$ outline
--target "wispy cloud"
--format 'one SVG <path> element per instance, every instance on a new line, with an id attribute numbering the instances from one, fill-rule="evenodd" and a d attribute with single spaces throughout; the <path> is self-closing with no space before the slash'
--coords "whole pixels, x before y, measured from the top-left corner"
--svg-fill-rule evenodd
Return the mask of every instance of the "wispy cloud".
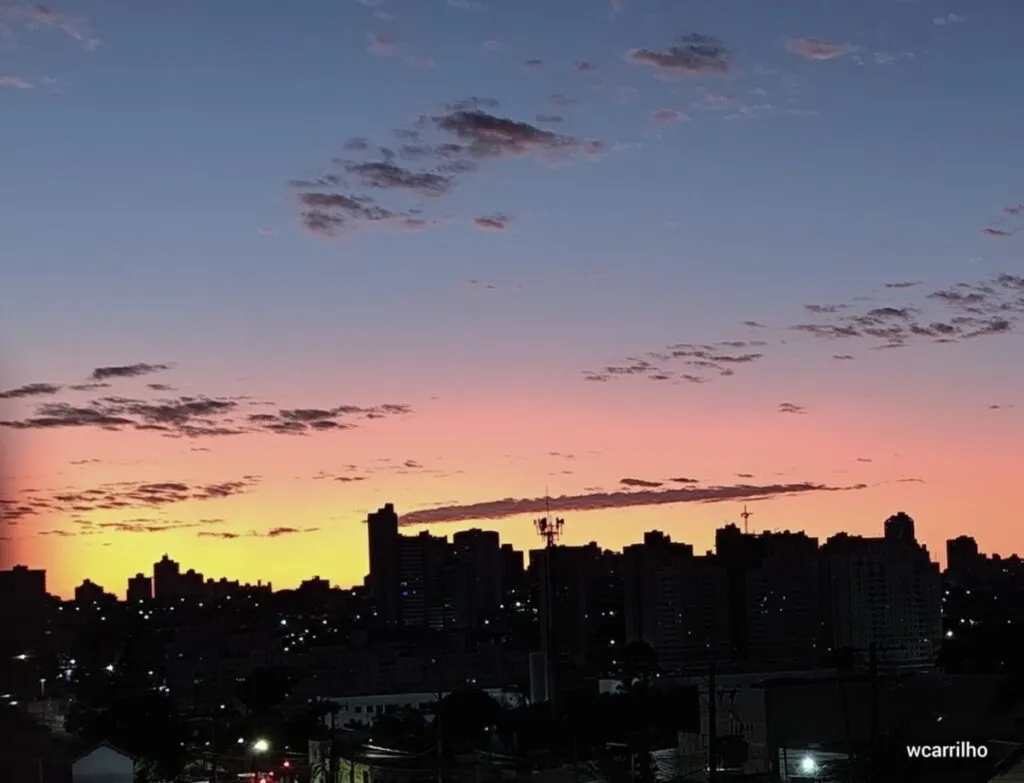
<path id="1" fill-rule="evenodd" d="M 62 387 L 54 384 L 46 383 L 32 383 L 0 392 L 0 399 L 13 399 L 42 396 L 52 396 L 61 391 Z"/>
<path id="2" fill-rule="evenodd" d="M 399 522 L 403 525 L 453 523 L 476 520 L 495 520 L 519 515 L 582 511 L 651 506 L 684 503 L 710 503 L 760 500 L 772 497 L 865 489 L 868 485 L 832 486 L 809 482 L 758 486 L 745 484 L 728 486 L 690 487 L 612 492 L 598 492 L 549 498 L 509 498 L 463 505 L 448 505 L 422 509 L 403 515 Z"/>
<path id="3" fill-rule="evenodd" d="M 336 160 L 332 169 L 319 177 L 291 182 L 302 208 L 303 226 L 320 236 L 335 237 L 362 227 L 422 228 L 439 222 L 427 214 L 431 201 L 451 192 L 466 178 L 475 174 L 484 163 L 498 158 L 533 157 L 546 161 L 564 160 L 569 153 L 589 154 L 595 142 L 579 139 L 496 114 L 497 102 L 491 99 L 473 98 L 449 104 L 440 114 L 421 117 L 416 123 L 393 132 L 400 144 L 376 145 L 363 138 L 351 139 L 345 146 L 348 156 Z"/>
<path id="4" fill-rule="evenodd" d="M 13 75 L 0 75 L 0 87 L 6 87 L 26 90 L 33 89 L 35 85 L 21 77 Z"/>
<path id="5" fill-rule="evenodd" d="M 476 217 L 473 222 L 478 229 L 489 231 L 502 231 L 507 228 L 509 220 L 506 216 L 498 214 Z"/>
<path id="6" fill-rule="evenodd" d="M 663 50 L 643 48 L 631 50 L 626 57 L 628 62 L 652 68 L 662 76 L 671 77 L 706 76 L 721 76 L 727 74 L 731 67 L 731 53 L 720 40 L 712 36 L 696 33 L 687 33 L 679 38 L 676 44 Z"/>
<path id="7" fill-rule="evenodd" d="M 146 482 L 130 481 L 105 483 L 86 489 L 29 490 L 14 500 L 0 501 L 0 508 L 8 520 L 21 520 L 44 515 L 65 514 L 79 515 L 94 512 L 119 512 L 140 509 L 155 509 L 189 502 L 218 500 L 248 493 L 258 485 L 260 480 L 259 476 L 245 476 L 236 480 L 203 484 L 169 480 Z M 107 527 L 124 522 L 101 522 L 96 527 Z"/>
<path id="8" fill-rule="evenodd" d="M 811 38 L 796 38 L 788 40 L 787 47 L 789 52 L 811 60 L 832 60 L 849 56 L 857 51 L 859 47 L 846 43 L 838 43 L 819 38 L 809 37 Z"/>
<path id="9" fill-rule="evenodd" d="M 872 350 L 901 348 L 916 342 L 947 344 L 1010 333 L 1024 321 L 1024 276 L 1000 273 L 975 282 L 965 282 L 940 290 L 922 291 L 918 282 L 885 283 L 873 296 L 858 296 L 842 303 L 816 303 L 804 305 L 804 312 L 809 318 L 782 328 L 788 333 L 808 336 L 825 342 L 864 343 Z M 632 356 L 598 370 L 583 371 L 584 381 L 604 382 L 631 377 L 676 384 L 705 384 L 715 379 L 732 375 L 743 366 L 761 362 L 771 350 L 786 342 L 784 338 L 773 342 L 766 340 L 728 340 L 705 344 L 674 344 L 665 349 Z M 749 319 L 743 325 L 770 335 L 769 326 Z M 837 352 L 830 355 L 834 361 L 850 361 L 856 358 L 852 352 Z M 890 301 L 895 296 L 907 297 L 904 301 Z"/>
<path id="10" fill-rule="evenodd" d="M 0 32 L 21 26 L 29 29 L 59 31 L 81 43 L 85 47 L 91 49 L 99 45 L 99 41 L 91 32 L 85 19 L 60 12 L 44 4 L 18 4 L 17 3 L 0 3 Z"/>
<path id="11" fill-rule="evenodd" d="M 317 527 L 296 528 L 292 527 L 275 527 L 265 531 L 252 530 L 242 533 L 231 531 L 201 531 L 197 533 L 197 537 L 227 540 L 234 540 L 244 538 L 273 538 L 315 532 L 321 529 Z"/>
<path id="12" fill-rule="evenodd" d="M 98 367 L 92 371 L 91 376 L 92 380 L 100 382 L 117 378 L 132 378 L 164 371 L 170 370 L 172 365 L 166 364 L 137 363 L 131 365 Z"/>
<path id="13" fill-rule="evenodd" d="M 589 381 L 606 381 L 621 377 L 638 376 L 657 381 L 669 381 L 674 383 L 703 384 L 716 378 L 733 375 L 737 366 L 749 364 L 762 360 L 764 356 L 760 349 L 768 343 L 760 340 L 728 340 L 710 344 L 677 343 L 661 351 L 650 352 L 641 357 L 627 357 L 623 362 L 607 366 L 598 371 L 585 371 L 584 378 Z M 680 365 L 686 369 L 682 372 L 674 371 L 673 365 Z"/>
<path id="14" fill-rule="evenodd" d="M 947 343 L 1010 332 L 1024 315 L 1024 277 L 1008 274 L 998 274 L 976 283 L 962 283 L 930 293 L 918 302 L 872 306 L 868 303 L 851 303 L 819 309 L 818 313 L 826 317 L 814 322 L 806 322 L 791 326 L 792 330 L 827 340 L 870 340 L 878 348 L 900 348 L 918 339 L 938 343 Z M 936 312 L 935 308 L 943 309 L 945 313 Z M 926 312 L 930 305 L 933 313 Z"/>
<path id="15" fill-rule="evenodd" d="M 402 42 L 392 35 L 386 34 L 369 34 L 368 50 L 372 53 L 379 56 L 388 57 L 397 55 L 402 46 Z"/>
<path id="16" fill-rule="evenodd" d="M 660 481 L 632 478 L 623 478 L 618 482 L 621 486 L 629 488 L 658 488 L 664 486 L 664 482 Z"/>
<path id="17" fill-rule="evenodd" d="M 385 404 L 371 406 L 339 405 L 322 408 L 281 408 L 269 413 L 265 405 L 244 397 L 179 396 L 148 399 L 121 397 L 102 397 L 83 403 L 53 402 L 39 404 L 32 415 L 24 419 L 0 421 L 0 427 L 24 430 L 50 430 L 72 428 L 94 428 L 112 432 L 127 431 L 153 432 L 168 437 L 194 438 L 264 433 L 301 435 L 351 429 L 360 421 L 410 414 L 409 405 Z M 10 391 L 23 396 L 32 396 L 22 393 L 32 386 Z"/>
<path id="18" fill-rule="evenodd" d="M 678 109 L 664 108 L 652 112 L 651 117 L 652 122 L 657 125 L 672 125 L 687 121 L 690 118 Z"/>
<path id="19" fill-rule="evenodd" d="M 1018 233 L 1024 226 L 1022 219 L 1024 215 L 1024 205 L 1017 204 L 1004 206 L 1001 211 L 1001 215 L 996 219 L 990 222 L 989 226 L 982 229 L 982 233 L 987 236 L 997 238 L 1008 238 Z"/>

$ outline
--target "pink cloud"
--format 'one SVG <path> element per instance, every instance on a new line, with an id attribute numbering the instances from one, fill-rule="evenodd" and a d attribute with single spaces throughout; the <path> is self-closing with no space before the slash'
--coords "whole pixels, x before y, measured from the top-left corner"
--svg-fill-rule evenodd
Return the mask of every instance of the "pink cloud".
<path id="1" fill-rule="evenodd" d="M 0 78 L 0 87 L 9 87 L 17 89 L 33 89 L 34 85 L 21 77 L 10 75 L 2 75 Z"/>
<path id="2" fill-rule="evenodd" d="M 661 125 L 672 125 L 687 121 L 690 117 L 675 109 L 665 108 L 652 112 L 651 119 L 654 124 Z"/>
<path id="3" fill-rule="evenodd" d="M 850 55 L 857 51 L 857 47 L 850 44 L 830 42 L 821 38 L 792 38 L 787 44 L 787 51 L 812 60 L 829 60 L 842 58 Z"/>
<path id="4" fill-rule="evenodd" d="M 401 42 L 393 36 L 386 34 L 371 34 L 369 37 L 370 41 L 368 47 L 369 51 L 379 56 L 395 56 L 401 46 Z"/>
<path id="5" fill-rule="evenodd" d="M 498 214 L 476 217 L 473 222 L 476 227 L 482 230 L 491 231 L 502 231 L 506 229 L 509 221 L 506 216 Z"/>

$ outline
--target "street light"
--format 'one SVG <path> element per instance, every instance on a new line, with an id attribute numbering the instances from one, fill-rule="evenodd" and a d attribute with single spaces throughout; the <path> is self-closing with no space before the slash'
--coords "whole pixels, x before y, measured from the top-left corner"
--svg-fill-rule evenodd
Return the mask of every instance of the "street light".
<path id="1" fill-rule="evenodd" d="M 819 770 L 819 766 L 813 757 L 808 755 L 802 758 L 799 765 L 800 773 L 806 776 L 813 776 L 817 774 Z"/>
<path id="2" fill-rule="evenodd" d="M 252 745 L 252 749 L 254 753 L 263 753 L 267 752 L 270 748 L 270 743 L 265 739 L 256 739 Z"/>

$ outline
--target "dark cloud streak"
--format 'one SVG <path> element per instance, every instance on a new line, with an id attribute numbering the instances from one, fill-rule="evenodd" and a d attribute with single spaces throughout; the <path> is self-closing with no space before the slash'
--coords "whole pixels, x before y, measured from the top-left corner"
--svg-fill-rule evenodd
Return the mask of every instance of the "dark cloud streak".
<path id="1" fill-rule="evenodd" d="M 685 503 L 709 503 L 759 500 L 781 496 L 866 489 L 866 484 L 837 487 L 807 482 L 791 484 L 781 484 L 762 486 L 745 485 L 677 488 L 664 490 L 601 492 L 552 498 L 510 498 L 464 505 L 452 505 L 423 509 L 406 514 L 399 521 L 403 525 L 454 523 L 478 520 L 497 520 L 519 515 L 567 512 L 576 512 Z"/>

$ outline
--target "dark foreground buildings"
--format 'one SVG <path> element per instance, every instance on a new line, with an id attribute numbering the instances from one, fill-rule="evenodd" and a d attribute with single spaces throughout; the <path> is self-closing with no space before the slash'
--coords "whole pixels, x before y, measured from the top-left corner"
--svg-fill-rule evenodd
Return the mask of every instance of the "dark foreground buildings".
<path id="1" fill-rule="evenodd" d="M 289 591 L 205 577 L 165 556 L 147 573 L 130 578 L 125 602 L 87 579 L 69 602 L 47 596 L 44 572 L 21 568 L 0 573 L 0 611 L 9 634 L 0 635 L 0 699 L 58 736 L 80 732 L 84 715 L 97 715 L 126 699 L 162 699 L 184 723 L 180 747 L 198 769 L 212 762 L 206 744 L 253 740 L 255 716 L 281 713 L 296 721 L 316 705 L 327 705 L 340 742 L 357 726 L 389 727 L 397 715 L 431 715 L 440 696 L 480 688 L 520 721 L 524 700 L 549 701 L 553 711 L 581 725 L 580 699 L 643 699 L 663 688 L 683 688 L 675 698 L 680 713 L 696 710 L 700 724 L 680 720 L 674 739 L 628 733 L 595 756 L 577 739 L 577 765 L 565 781 L 706 780 L 708 758 L 717 758 L 722 779 L 956 783 L 993 779 L 987 766 L 909 763 L 907 743 L 987 742 L 993 762 L 1012 755 L 1024 698 L 1011 685 L 1023 638 L 1006 635 L 1024 624 L 1020 561 L 982 556 L 971 539 L 952 540 L 945 583 L 905 513 L 890 517 L 877 538 L 837 534 L 823 543 L 800 532 L 745 533 L 732 524 L 717 531 L 715 552 L 702 554 L 656 530 L 618 554 L 592 544 L 538 548 L 526 558 L 491 531 L 472 529 L 451 536 L 404 533 L 390 504 L 367 519 L 370 571 L 363 586 L 341 590 L 316 577 Z M 397 783 L 398 769 L 434 781 L 501 779 L 489 761 L 419 761 L 386 760 L 342 743 L 327 783 L 352 783 L 338 778 L 345 752 L 366 783 Z M 574 756 L 566 747 L 535 757 L 523 733 L 515 743 L 498 726 L 478 750 L 516 758 L 516 776 L 553 775 Z M 580 766 L 620 755 L 653 759 L 651 768 L 599 772 Z M 311 774 L 304 751 L 275 733 L 296 773 Z M 147 719 L 109 725 L 115 745 L 138 742 L 125 727 L 157 725 Z M 218 749 L 224 758 L 247 764 L 237 745 Z M 54 759 L 80 743 L 60 741 L 49 753 Z M 49 747 L 37 732 L 24 747 Z M 539 742 L 554 741 L 557 732 L 542 729 Z"/>

